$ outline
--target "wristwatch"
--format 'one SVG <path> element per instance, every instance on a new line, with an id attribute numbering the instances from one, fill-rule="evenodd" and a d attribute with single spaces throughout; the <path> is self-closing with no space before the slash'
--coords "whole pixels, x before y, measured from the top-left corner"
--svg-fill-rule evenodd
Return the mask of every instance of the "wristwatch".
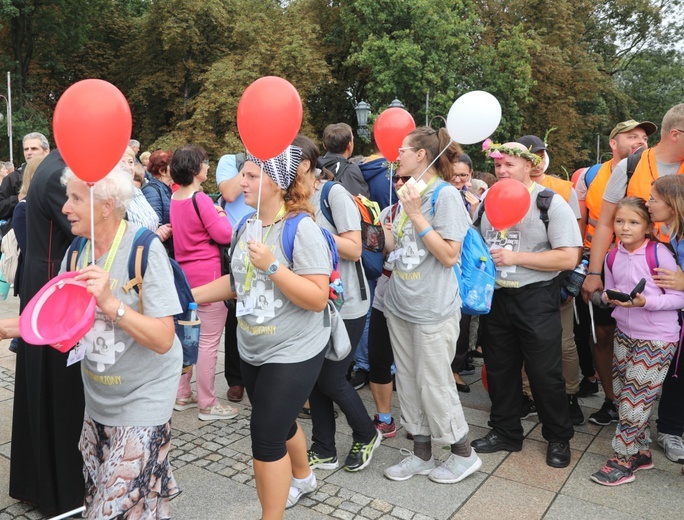
<path id="1" fill-rule="evenodd" d="M 125 313 L 125 310 L 123 301 L 120 301 L 120 304 L 116 312 L 116 317 L 114 321 L 115 324 L 119 322 L 123 317 Z"/>
<path id="2" fill-rule="evenodd" d="M 269 277 L 276 273 L 280 265 L 280 263 L 277 259 L 267 267 L 266 272 L 266 273 Z"/>

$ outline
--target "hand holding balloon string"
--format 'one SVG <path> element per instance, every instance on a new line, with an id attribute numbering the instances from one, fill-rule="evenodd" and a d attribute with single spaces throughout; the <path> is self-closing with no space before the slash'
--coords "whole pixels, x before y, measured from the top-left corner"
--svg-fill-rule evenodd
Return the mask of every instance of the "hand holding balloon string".
<path id="1" fill-rule="evenodd" d="M 109 316 L 114 316 L 119 305 L 119 301 L 113 294 L 110 287 L 111 283 L 109 273 L 95 264 L 91 264 L 80 271 L 75 280 L 79 280 L 86 281 L 87 291 L 95 297 L 98 307 Z"/>
<path id="2" fill-rule="evenodd" d="M 250 240 L 248 245 L 250 260 L 255 267 L 262 271 L 266 271 L 269 265 L 273 263 L 276 260 L 269 246 L 266 245 L 261 242 Z"/>

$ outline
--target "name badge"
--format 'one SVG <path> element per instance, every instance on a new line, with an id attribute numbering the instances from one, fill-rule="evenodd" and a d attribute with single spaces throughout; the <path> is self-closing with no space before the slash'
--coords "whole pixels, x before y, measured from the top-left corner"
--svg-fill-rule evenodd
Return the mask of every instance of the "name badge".
<path id="1" fill-rule="evenodd" d="M 243 299 L 237 301 L 236 306 L 236 316 L 241 316 L 245 315 L 252 314 L 254 310 L 254 299 L 250 296 L 248 296 Z"/>
<path id="2" fill-rule="evenodd" d="M 67 366 L 70 366 L 84 359 L 86 350 L 86 346 L 79 342 L 69 353 L 67 361 Z"/>

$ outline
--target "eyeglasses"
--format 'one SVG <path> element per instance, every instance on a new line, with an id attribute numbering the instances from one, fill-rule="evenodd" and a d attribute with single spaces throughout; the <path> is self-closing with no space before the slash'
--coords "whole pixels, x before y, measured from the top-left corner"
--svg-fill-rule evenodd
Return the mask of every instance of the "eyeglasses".
<path id="1" fill-rule="evenodd" d="M 412 177 L 410 176 L 399 176 L 395 175 L 392 177 L 392 181 L 395 185 L 396 184 L 400 181 L 403 183 L 406 183 Z"/>
<path id="2" fill-rule="evenodd" d="M 415 149 L 415 147 L 401 147 L 399 148 L 398 149 L 399 155 L 403 154 L 405 151 Z"/>
<path id="3" fill-rule="evenodd" d="M 457 173 L 453 175 L 454 177 L 463 178 L 469 178 L 470 176 L 470 174 L 468 173 Z"/>

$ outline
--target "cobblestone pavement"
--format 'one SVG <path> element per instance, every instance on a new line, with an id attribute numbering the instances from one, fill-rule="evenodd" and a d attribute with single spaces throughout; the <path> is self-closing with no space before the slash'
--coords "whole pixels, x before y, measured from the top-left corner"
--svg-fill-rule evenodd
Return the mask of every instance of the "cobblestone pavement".
<path id="1" fill-rule="evenodd" d="M 394 439 L 386 439 L 376 451 L 369 467 L 359 473 L 350 473 L 341 468 L 333 471 L 316 470 L 318 489 L 284 514 L 287 520 L 335 518 L 342 519 L 444 520 L 449 519 L 593 519 L 610 520 L 671 518 L 684 508 L 684 477 L 680 474 L 681 466 L 668 461 L 657 446 L 653 446 L 654 470 L 638 472 L 635 483 L 609 489 L 590 482 L 589 475 L 598 470 L 611 454 L 611 443 L 614 427 L 602 427 L 589 423 L 578 427 L 571 443 L 573 458 L 569 468 L 551 469 L 544 462 L 546 446 L 537 417 L 522 421 L 526 436 L 522 452 L 483 454 L 481 471 L 455 485 L 436 484 L 422 476 L 403 482 L 391 482 L 383 477 L 382 470 L 404 458 L 400 450 L 413 448 L 402 429 Z M 239 406 L 241 412 L 235 420 L 206 422 L 197 419 L 197 409 L 174 413 L 172 464 L 183 493 L 171 503 L 173 518 L 186 520 L 258 519 L 260 513 L 251 461 L 249 431 L 250 407 L 246 398 Z M 38 520 L 48 518 L 31 506 L 15 501 L 7 495 L 11 433 L 11 417 L 14 375 L 14 355 L 8 351 L 9 341 L 1 341 L 0 347 L 0 519 Z M 477 372 L 464 378 L 471 384 L 472 393 L 460 394 L 472 440 L 486 434 L 490 403 Z M 336 440 L 339 458 L 343 460 L 351 445 L 351 430 L 340 415 Z M 600 407 L 603 398 L 601 394 L 580 400 L 585 417 Z M 216 383 L 216 394 L 224 398 L 227 388 L 223 373 L 223 356 L 221 352 Z M 15 315 L 19 304 L 13 298 L 0 304 L 0 318 Z M 359 391 L 369 411 L 374 410 L 370 391 L 366 388 Z M 448 455 L 448 447 L 433 445 L 435 457 L 444 460 Z M 310 439 L 310 421 L 303 419 L 300 423 Z"/>

